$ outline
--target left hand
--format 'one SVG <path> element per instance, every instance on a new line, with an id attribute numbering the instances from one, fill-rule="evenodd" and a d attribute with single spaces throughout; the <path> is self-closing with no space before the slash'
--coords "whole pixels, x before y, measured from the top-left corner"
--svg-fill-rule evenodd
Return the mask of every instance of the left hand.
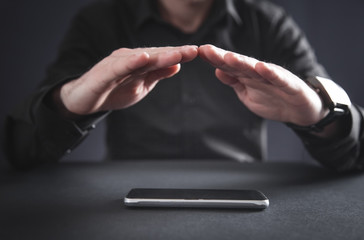
<path id="1" fill-rule="evenodd" d="M 291 72 L 275 64 L 262 62 L 252 58 L 232 52 L 223 50 L 212 45 L 204 45 L 199 48 L 199 56 L 216 68 L 216 75 L 219 80 L 233 88 L 241 102 L 245 104 L 252 112 L 264 118 L 277 121 L 293 123 L 297 125 L 306 126 L 317 123 L 328 113 L 328 109 L 325 108 L 319 95 L 302 80 Z"/>

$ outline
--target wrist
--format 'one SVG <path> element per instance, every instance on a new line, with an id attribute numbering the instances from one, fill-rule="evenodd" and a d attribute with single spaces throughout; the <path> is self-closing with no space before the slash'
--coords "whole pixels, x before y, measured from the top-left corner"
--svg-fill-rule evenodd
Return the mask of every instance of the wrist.
<path id="1" fill-rule="evenodd" d="M 73 121 L 78 120 L 84 117 L 85 116 L 81 115 L 69 111 L 63 102 L 61 96 L 61 90 L 62 86 L 60 86 L 51 91 L 48 97 L 48 98 L 47 102 L 49 107 L 54 111 L 58 113 L 62 118 L 68 119 Z"/>
<path id="2" fill-rule="evenodd" d="M 286 124 L 295 130 L 303 131 L 319 133 L 323 132 L 328 129 L 333 129 L 334 123 L 342 116 L 347 115 L 348 112 L 351 105 L 350 99 L 344 90 L 338 85 L 329 79 L 318 77 L 310 77 L 306 82 L 320 97 L 322 101 L 323 106 L 323 110 L 327 112 L 321 120 L 314 124 L 307 126 L 301 126 L 290 123 Z"/>

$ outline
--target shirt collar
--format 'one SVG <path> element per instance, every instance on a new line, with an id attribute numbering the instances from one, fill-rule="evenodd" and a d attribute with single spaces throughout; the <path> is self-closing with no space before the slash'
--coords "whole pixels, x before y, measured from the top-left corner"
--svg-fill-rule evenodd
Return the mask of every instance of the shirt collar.
<path id="1" fill-rule="evenodd" d="M 159 14 L 157 7 L 157 0 L 141 0 L 139 1 L 135 1 L 136 17 L 135 22 L 135 28 L 137 29 L 150 19 L 154 19 L 158 21 L 162 21 Z M 242 25 L 243 22 L 237 10 L 235 5 L 234 0 L 215 0 L 214 4 L 211 11 L 215 11 L 214 16 L 221 17 L 228 15 L 239 25 Z"/>

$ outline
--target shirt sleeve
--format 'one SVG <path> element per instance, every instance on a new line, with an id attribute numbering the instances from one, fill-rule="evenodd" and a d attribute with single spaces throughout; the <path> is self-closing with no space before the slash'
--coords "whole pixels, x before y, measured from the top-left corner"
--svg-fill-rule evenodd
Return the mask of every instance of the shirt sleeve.
<path id="1" fill-rule="evenodd" d="M 106 53 L 100 54 L 95 46 L 93 45 L 98 33 L 91 30 L 90 21 L 90 14 L 86 15 L 81 11 L 74 19 L 67 33 L 60 46 L 57 58 L 54 62 L 48 69 L 46 78 L 40 85 L 37 91 L 26 99 L 16 107 L 12 113 L 7 116 L 5 127 L 4 152 L 10 164 L 17 168 L 27 168 L 47 162 L 57 162 L 65 153 L 69 152 L 79 144 L 88 134 L 94 127 L 96 123 L 106 116 L 106 112 L 99 113 L 84 117 L 82 120 L 75 122 L 62 118 L 57 112 L 53 111 L 49 103 L 49 94 L 56 87 L 79 77 L 100 60 Z"/>
<path id="2" fill-rule="evenodd" d="M 47 103 L 47 95 L 52 88 L 42 90 L 31 96 L 17 107 L 6 119 L 5 128 L 5 153 L 10 163 L 15 167 L 21 169 L 29 168 L 47 162 L 56 162 L 64 155 L 72 151 L 78 144 L 82 142 L 91 130 L 94 129 L 96 124 L 108 114 L 108 112 L 102 112 L 87 116 L 77 121 L 72 121 L 63 118 L 49 107 Z"/>
<path id="3" fill-rule="evenodd" d="M 321 138 L 300 130 L 294 130 L 301 139 L 308 152 L 323 165 L 329 168 L 340 172 L 351 171 L 364 171 L 364 162 L 363 151 L 361 150 L 361 146 L 364 140 L 363 137 L 363 115 L 364 113 L 362 108 L 356 105 L 352 105 L 349 113 L 338 120 L 340 122 L 343 134 L 332 139 Z"/>
<path id="4" fill-rule="evenodd" d="M 269 25 L 264 33 L 263 39 L 266 59 L 284 67 L 303 79 L 313 76 L 318 76 L 329 77 L 326 71 L 318 62 L 313 49 L 310 45 L 306 37 L 290 16 L 288 16 L 281 8 L 276 8 L 276 11 L 271 11 L 264 15 L 270 17 L 267 19 L 261 18 L 261 22 L 263 26 Z M 319 162 L 326 167 L 339 171 L 363 170 L 363 151 L 360 146 L 363 140 L 363 109 L 357 105 L 353 105 L 350 110 L 349 114 L 342 118 L 339 122 L 344 134 L 333 139 L 323 139 L 301 131 L 294 130 L 310 154 Z"/>

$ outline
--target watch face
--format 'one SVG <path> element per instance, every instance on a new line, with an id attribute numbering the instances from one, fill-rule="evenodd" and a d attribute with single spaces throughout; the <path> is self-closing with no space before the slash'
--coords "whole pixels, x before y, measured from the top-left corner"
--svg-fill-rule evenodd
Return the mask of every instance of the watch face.
<path id="1" fill-rule="evenodd" d="M 307 81 L 310 85 L 319 90 L 319 93 L 322 98 L 324 102 L 330 109 L 331 110 L 335 110 L 333 109 L 338 108 L 337 110 L 341 109 L 341 111 L 345 111 L 345 112 L 350 108 L 351 104 L 350 98 L 348 96 L 344 89 L 331 80 L 326 78 L 320 77 L 314 77 L 307 79 Z"/>

